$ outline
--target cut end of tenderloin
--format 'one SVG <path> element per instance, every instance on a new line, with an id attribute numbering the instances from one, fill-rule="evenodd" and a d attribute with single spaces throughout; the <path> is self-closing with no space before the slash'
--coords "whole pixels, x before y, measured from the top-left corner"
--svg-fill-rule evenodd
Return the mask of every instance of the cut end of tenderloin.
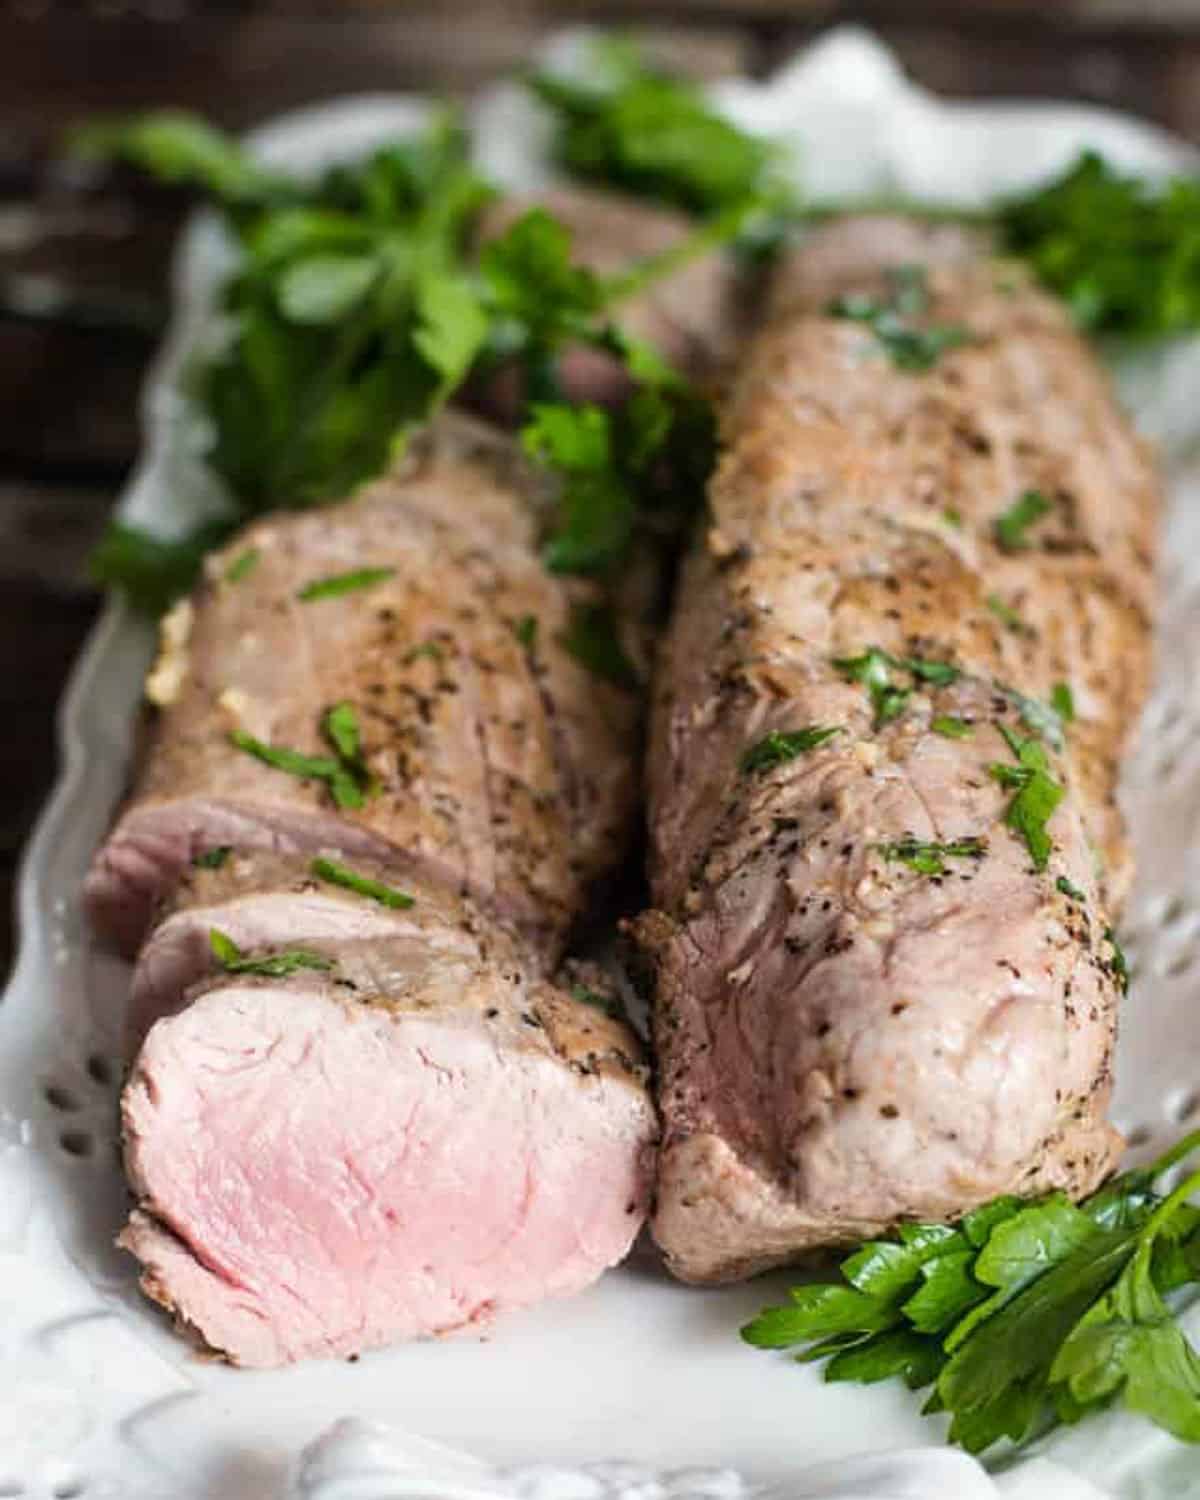
<path id="1" fill-rule="evenodd" d="M 123 1098 L 126 1167 L 140 1201 L 119 1242 L 142 1262 L 143 1288 L 199 1339 L 235 1364 L 267 1368 L 312 1356 L 347 1356 L 392 1341 L 479 1328 L 507 1310 L 578 1291 L 626 1254 L 645 1216 L 655 1126 L 638 1068 L 610 1038 L 626 1034 L 598 1016 L 587 1048 L 591 1017 L 563 1026 L 563 1009 L 582 1009 L 546 988 L 517 1010 L 502 992 L 505 976 L 440 964 L 440 985 L 467 990 L 452 1009 L 416 990 L 401 1002 L 363 998 L 322 973 L 275 981 L 226 978 L 150 1031 Z"/>

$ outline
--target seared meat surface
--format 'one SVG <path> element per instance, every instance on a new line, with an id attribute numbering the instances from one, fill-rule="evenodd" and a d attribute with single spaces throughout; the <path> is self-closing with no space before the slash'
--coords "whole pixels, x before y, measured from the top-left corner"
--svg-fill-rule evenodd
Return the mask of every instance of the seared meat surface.
<path id="1" fill-rule="evenodd" d="M 136 1061 L 123 1101 L 127 1171 L 140 1201 L 121 1240 L 143 1263 L 143 1286 L 187 1327 L 236 1364 L 269 1365 L 310 1355 L 345 1355 L 401 1338 L 483 1325 L 496 1312 L 581 1288 L 625 1254 L 645 1215 L 655 1122 L 634 1038 L 623 1025 L 551 983 L 570 922 L 626 845 L 634 810 L 638 693 L 595 676 L 567 648 L 573 607 L 596 599 L 594 585 L 550 576 L 537 554 L 547 496 L 510 441 L 467 418 L 445 416 L 396 472 L 335 511 L 270 517 L 209 560 L 204 586 L 164 627 L 165 650 L 148 683 L 164 711 L 132 801 L 97 860 L 87 890 L 97 925 L 138 954 L 128 1027 Z M 643 628 L 627 614 L 627 651 L 642 650 Z"/>
<path id="2" fill-rule="evenodd" d="M 1120 1140 L 1106 1120 L 1118 987 L 1106 913 L 1127 879 L 1115 792 L 1117 761 L 1146 689 L 1156 484 L 1149 460 L 1062 309 L 959 232 L 859 219 L 821 230 L 779 271 L 769 323 L 750 349 L 723 417 L 726 449 L 683 580 L 668 643 L 659 660 L 648 769 L 654 910 L 639 928 L 657 970 L 656 1034 L 664 1136 L 653 1230 L 675 1274 L 695 1282 L 738 1278 L 820 1245 L 860 1239 L 905 1219 L 949 1219 L 1003 1192 L 1088 1191 L 1112 1166 Z M 1051 844 L 1043 865 L 1013 809 L 1027 739 L 1063 793 L 1043 822 Z M 929 358 L 898 359 L 872 309 L 896 309 L 909 288 L 908 327 L 953 335 Z M 1037 520 L 1015 538 L 996 521 L 1034 490 Z M 1075 710 L 1063 742 L 1034 704 L 1052 699 Z M 768 735 L 836 730 L 772 756 Z"/>
<path id="3" fill-rule="evenodd" d="M 512 443 L 472 420 L 448 415 L 400 467 L 337 511 L 272 517 L 249 528 L 207 565 L 207 580 L 197 599 L 182 606 L 187 631 L 152 677 L 168 684 L 155 742 L 129 806 L 97 859 L 85 889 L 94 924 L 130 954 L 137 949 L 155 909 L 193 858 L 216 846 L 301 853 L 329 846 L 407 869 L 420 866 L 524 927 L 553 958 L 591 880 L 611 867 L 626 843 L 633 814 L 637 695 L 590 673 L 565 646 L 573 601 L 594 597 L 590 586 L 550 576 L 537 557 L 540 481 L 515 455 Z M 287 773 L 230 742 L 233 733 L 312 757 L 331 755 L 322 716 L 340 702 L 351 705 L 361 734 L 363 761 L 377 788 L 359 808 L 339 807 L 326 782 Z M 365 569 L 389 571 L 369 586 L 306 601 L 299 596 L 313 585 Z M 250 555 L 252 572 L 230 579 L 231 565 Z"/>

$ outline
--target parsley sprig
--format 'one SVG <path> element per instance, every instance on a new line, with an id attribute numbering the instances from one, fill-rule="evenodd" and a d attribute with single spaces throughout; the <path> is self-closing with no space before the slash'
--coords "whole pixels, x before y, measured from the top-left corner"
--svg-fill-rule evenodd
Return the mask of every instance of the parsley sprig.
<path id="1" fill-rule="evenodd" d="M 869 1383 L 899 1377 L 914 1390 L 933 1387 L 924 1410 L 951 1414 L 950 1440 L 979 1453 L 1006 1438 L 1020 1445 L 1060 1421 L 1073 1422 L 1118 1400 L 1185 1441 L 1200 1442 L 1200 1362 L 1165 1300 L 1170 1292 L 1200 1279 L 1200 1211 L 1189 1200 L 1200 1187 L 1199 1171 L 1168 1193 L 1159 1186 L 1165 1174 L 1200 1147 L 1200 1132 L 1194 1132 L 1149 1166 L 1125 1172 L 1077 1206 L 1059 1192 L 1032 1202 L 1004 1196 L 966 1215 L 957 1225 L 904 1224 L 890 1237 L 862 1245 L 840 1264 L 841 1281 L 793 1288 L 790 1305 L 769 1307 L 741 1331 L 746 1342 L 765 1349 L 800 1347 L 800 1361 L 825 1360 L 825 1380 Z"/>
<path id="2" fill-rule="evenodd" d="M 542 209 L 528 211 L 486 247 L 476 266 L 472 240 L 478 215 L 492 191 L 469 164 L 469 141 L 455 114 L 446 111 L 423 133 L 385 146 L 361 162 L 335 168 L 314 182 L 261 170 L 236 142 L 185 116 L 147 116 L 93 131 L 85 140 L 91 153 L 130 162 L 153 174 L 197 187 L 212 199 L 237 250 L 236 265 L 221 294 L 229 335 L 191 371 L 190 391 L 214 434 L 207 458 L 227 489 L 225 516 L 179 542 L 164 542 L 123 522 L 113 526 L 94 559 L 94 574 L 156 613 L 192 583 L 204 554 L 248 519 L 271 507 L 301 508 L 343 499 L 385 467 L 400 445 L 468 380 L 516 358 L 530 401 L 558 402 L 557 361 L 564 348 L 581 341 L 623 362 L 639 389 L 610 448 L 615 479 L 583 482 L 576 466 L 564 474 L 564 532 L 606 531 L 599 551 L 618 553 L 644 490 L 661 508 L 661 476 L 687 457 L 673 494 L 697 497 L 701 460 L 712 450 L 709 409 L 647 348 L 623 333 L 618 320 L 621 302 L 691 257 L 733 240 L 743 228 L 744 207 L 727 207 L 667 251 L 605 277 L 574 264 L 569 230 Z M 600 565 L 584 555 L 586 571 Z"/>
<path id="3" fill-rule="evenodd" d="M 1175 334 L 1200 327 L 1200 258 L 1195 251 L 1200 230 L 1200 179 L 1188 176 L 1157 183 L 1119 171 L 1089 151 L 1058 179 L 1000 205 L 997 219 L 1008 250 L 1027 259 L 1040 279 L 1068 303 L 1076 320 L 1085 330 L 1142 338 Z"/>

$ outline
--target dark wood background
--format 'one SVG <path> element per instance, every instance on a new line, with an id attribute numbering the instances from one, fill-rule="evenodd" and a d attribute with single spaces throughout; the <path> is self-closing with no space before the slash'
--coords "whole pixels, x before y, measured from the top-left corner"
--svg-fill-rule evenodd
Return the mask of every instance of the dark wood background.
<path id="1" fill-rule="evenodd" d="M 495 0 L 490 4 L 308 3 L 200 4 L 182 0 L 94 0 L 89 6 L 41 0 L 0 0 L 0 980 L 12 953 L 11 900 L 18 852 L 55 773 L 54 711 L 69 669 L 99 606 L 84 563 L 137 450 L 137 393 L 163 310 L 165 258 L 180 218 L 181 204 L 163 193 L 87 186 L 55 159 L 64 126 L 95 113 L 164 105 L 189 106 L 235 128 L 304 102 L 353 91 L 440 87 L 459 94 L 526 60 L 544 30 L 573 19 L 637 27 L 671 60 L 701 77 L 739 70 L 766 72 L 794 47 L 835 21 L 854 19 L 876 27 L 921 82 L 949 94 L 1072 97 L 1134 110 L 1200 141 L 1200 0 L 883 0 L 855 5 L 828 0 L 673 0 L 600 4 Z"/>

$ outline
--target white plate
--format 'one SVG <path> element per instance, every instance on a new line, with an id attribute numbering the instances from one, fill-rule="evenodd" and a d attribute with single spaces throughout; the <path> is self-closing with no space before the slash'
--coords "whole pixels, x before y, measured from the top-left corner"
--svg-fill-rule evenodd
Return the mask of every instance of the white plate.
<path id="1" fill-rule="evenodd" d="M 62 711 L 63 775 L 28 852 L 20 888 L 22 951 L 0 1020 L 0 1496 L 262 1500 L 294 1486 L 310 1500 L 496 1493 L 551 1500 L 698 1495 L 735 1500 L 744 1483 L 782 1485 L 792 1494 L 984 1497 L 997 1489 L 970 1460 L 938 1450 L 846 1469 L 847 1457 L 939 1442 L 941 1430 L 902 1389 L 825 1386 L 816 1371 L 742 1347 L 736 1329 L 783 1281 L 702 1294 L 668 1282 L 646 1261 L 630 1263 L 580 1298 L 507 1319 L 490 1340 L 401 1347 L 349 1364 L 311 1364 L 283 1372 L 248 1374 L 197 1359 L 135 1291 L 132 1262 L 110 1247 L 125 1208 L 114 1133 L 115 1038 L 128 971 L 90 948 L 77 906 L 81 876 L 120 795 L 149 635 L 117 609 L 107 612 L 77 668 Z M 1127 784 L 1142 873 L 1127 925 L 1138 972 L 1121 1043 L 1118 1119 L 1148 1144 L 1175 1133 L 1200 1099 L 1200 1027 L 1195 1018 L 1200 793 L 1194 644 L 1200 637 L 1200 472 L 1191 466 L 1200 417 L 1200 347 L 1189 343 L 1143 356 L 1120 372 L 1140 422 L 1163 441 L 1171 476 L 1161 677 Z M 719 97 L 744 123 L 795 139 L 803 181 L 820 194 L 886 190 L 980 200 L 1064 166 L 1085 142 L 1142 171 L 1181 165 L 1184 149 L 1150 128 L 1100 111 L 1066 106 L 944 105 L 906 84 L 889 55 L 862 32 L 832 34 L 767 85 L 729 84 Z M 211 293 L 223 250 L 211 221 L 188 231 L 177 267 L 177 320 L 145 395 L 146 455 L 124 503 L 128 512 L 169 530 L 205 507 L 213 490 L 196 456 L 203 436 L 175 389 L 182 357 L 212 324 Z M 1003 1491 L 1058 1499 L 1099 1492 L 1142 1497 L 1200 1494 L 1200 1451 L 1183 1449 L 1137 1420 L 1117 1414 L 1056 1438 L 1041 1457 L 998 1477 Z M 286 119 L 255 137 L 265 154 L 298 167 L 356 151 L 420 117 L 418 100 L 350 100 Z M 545 180 L 538 120 L 518 94 L 500 87 L 478 106 L 487 167 L 516 187 Z M 507 1473 L 461 1465 L 362 1425 L 341 1430 L 295 1469 L 300 1449 L 344 1415 L 465 1447 Z M 555 44 L 554 56 L 568 67 L 578 55 L 578 37 Z M 798 1469 L 821 1462 L 836 1468 L 800 1477 Z"/>

